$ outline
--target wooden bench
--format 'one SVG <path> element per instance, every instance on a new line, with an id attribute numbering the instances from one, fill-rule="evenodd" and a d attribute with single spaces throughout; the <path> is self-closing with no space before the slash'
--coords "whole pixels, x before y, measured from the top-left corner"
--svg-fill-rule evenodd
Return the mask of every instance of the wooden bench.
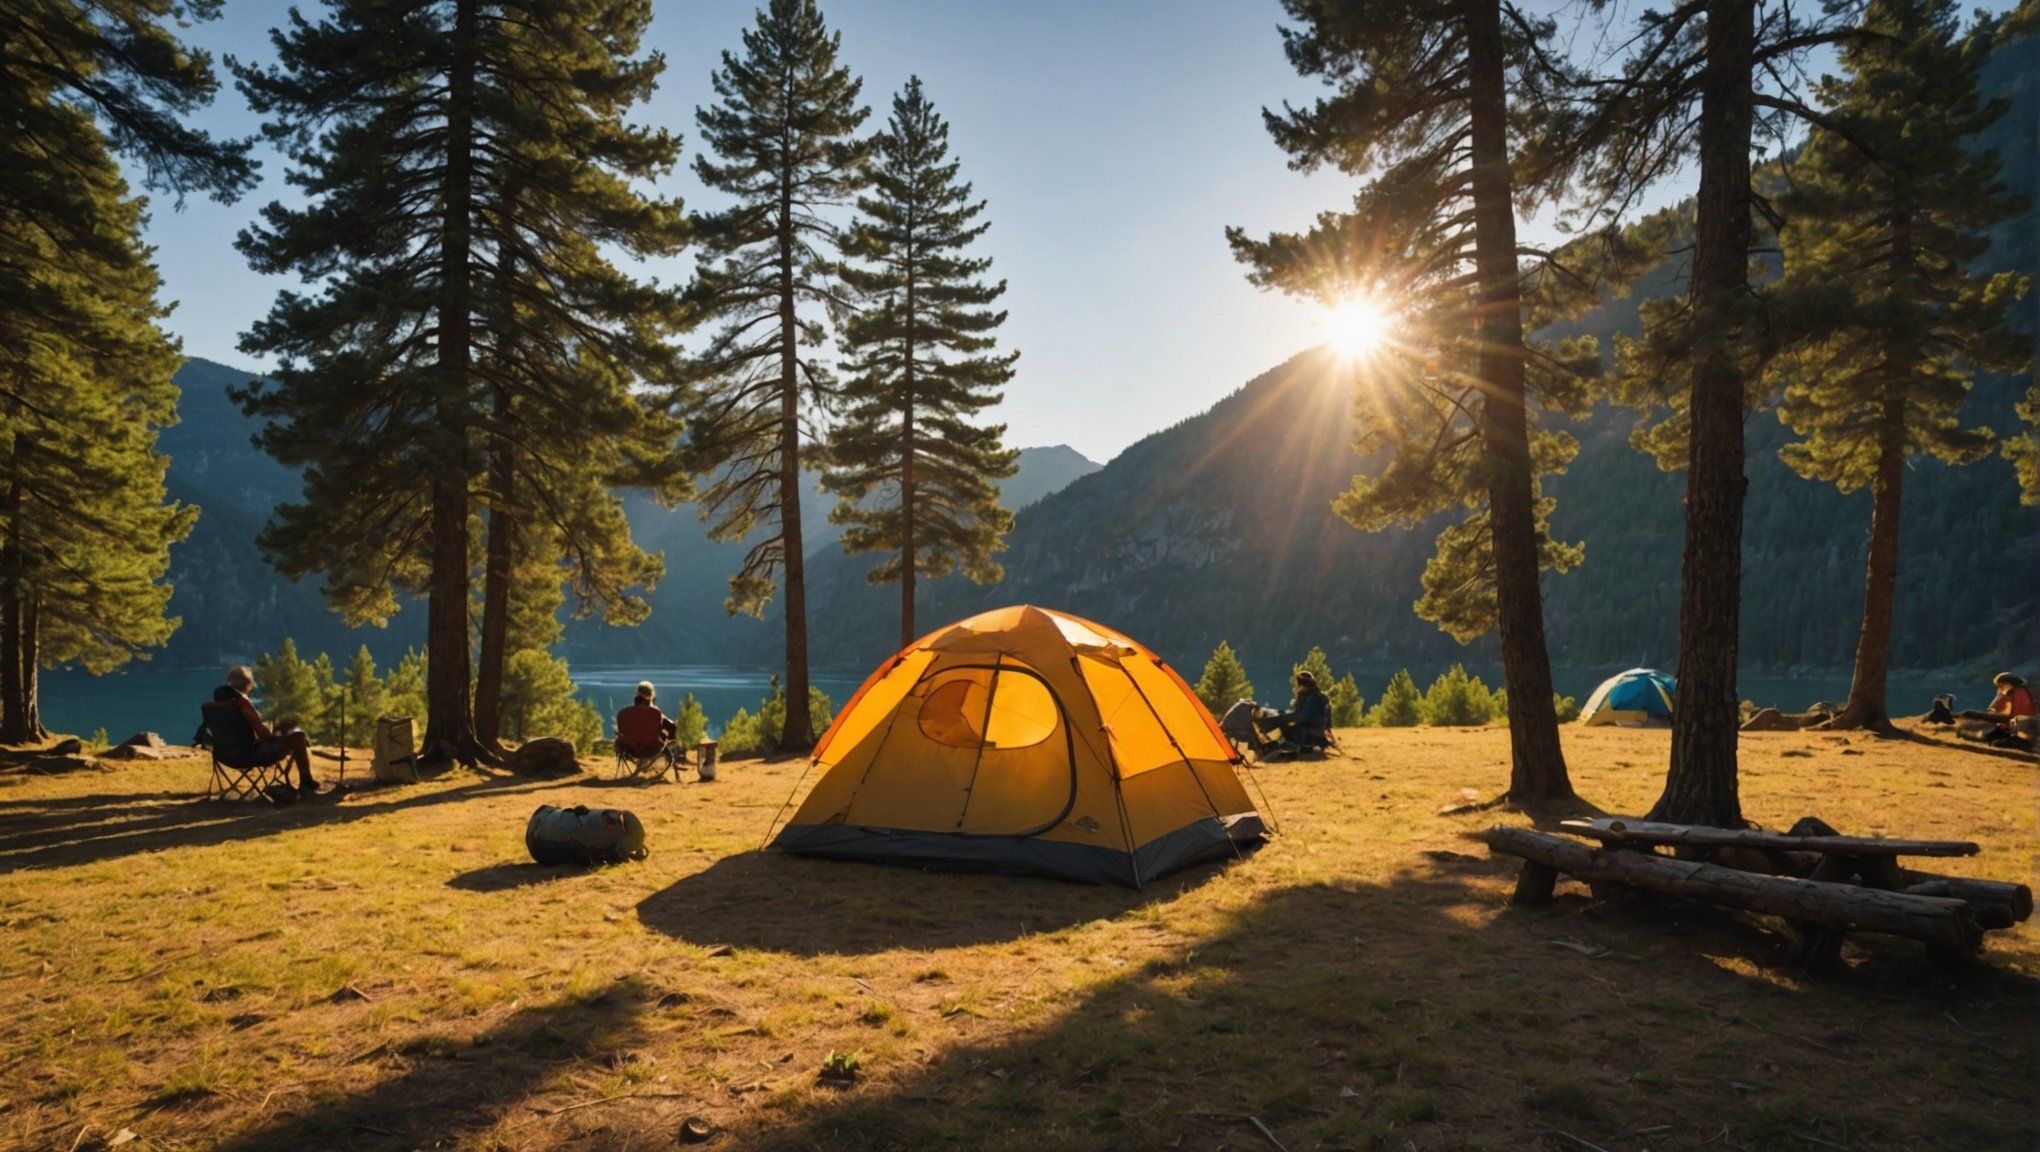
<path id="1" fill-rule="evenodd" d="M 2032 915 L 2031 891 L 2027 886 L 1905 870 L 1896 861 L 1905 856 L 1948 857 L 1974 855 L 1981 849 L 1972 842 L 1844 836 L 1811 817 L 1787 833 L 1607 818 L 1562 823 L 1563 831 L 1597 844 L 1529 829 L 1495 826 L 1484 836 L 1491 850 L 1525 860 L 1513 900 L 1527 904 L 1548 902 L 1561 872 L 1590 883 L 1598 891 L 1640 890 L 1786 918 L 1801 932 L 1795 959 L 1814 968 L 1838 965 L 1843 937 L 1849 931 L 1868 931 L 1917 939 L 1937 950 L 1966 955 L 1980 946 L 1983 930 L 2009 928 Z"/>

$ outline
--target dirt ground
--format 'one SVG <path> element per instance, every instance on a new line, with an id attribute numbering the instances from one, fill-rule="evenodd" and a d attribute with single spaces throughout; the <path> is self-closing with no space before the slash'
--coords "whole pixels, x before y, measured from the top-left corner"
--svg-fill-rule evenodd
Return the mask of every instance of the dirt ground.
<path id="1" fill-rule="evenodd" d="M 715 784 L 536 782 L 472 773 L 291 807 L 195 802 L 207 770 L 196 760 L 39 775 L 12 756 L 0 772 L 0 1147 L 28 1149 L 665 1149 L 697 1118 L 713 1148 L 1605 1149 L 2032 1149 L 2040 1145 L 2040 942 L 2031 923 L 1992 937 L 1974 968 L 1947 970 L 1907 940 L 1853 939 L 1844 974 L 1813 979 L 1787 967 L 1783 925 L 1706 910 L 1602 907 L 1571 883 L 1544 909 L 1507 906 L 1514 871 L 1469 837 L 1509 813 L 1438 813 L 1506 782 L 1503 730 L 1371 729 L 1342 733 L 1343 755 L 1257 772 L 1282 833 L 1250 857 L 1165 878 L 1142 892 L 786 858 L 756 851 L 802 764 L 729 763 Z M 1973 838 L 1984 850 L 1944 870 L 2030 883 L 2040 842 L 2040 762 L 1945 745 L 1797 731 L 1744 738 L 1745 814 L 1775 828 L 1811 813 L 1850 833 Z M 631 807 L 651 831 L 648 860 L 604 869 L 546 869 L 526 862 L 522 828 L 538 803 Z M 1611 813 L 1646 809 L 1662 782 L 1668 734 L 1568 727 L 1567 750 L 1580 793 Z M 856 1081 L 831 1087 L 816 1076 L 831 1053 L 856 1057 Z"/>

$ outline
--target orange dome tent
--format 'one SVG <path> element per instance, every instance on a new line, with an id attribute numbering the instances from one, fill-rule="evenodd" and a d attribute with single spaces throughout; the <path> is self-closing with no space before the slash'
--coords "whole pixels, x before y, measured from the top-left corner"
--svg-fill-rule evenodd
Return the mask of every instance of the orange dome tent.
<path id="1" fill-rule="evenodd" d="M 1250 802 L 1237 769 L 1241 758 L 1187 684 L 1148 649 L 1117 631 L 1053 610 L 1018 605 L 990 611 L 931 633 L 888 659 L 862 684 L 816 747 L 814 763 L 823 773 L 773 845 L 796 854 L 1046 875 L 1065 879 L 1133 885 L 1196 861 L 1232 853 L 1264 836 L 1263 821 Z"/>

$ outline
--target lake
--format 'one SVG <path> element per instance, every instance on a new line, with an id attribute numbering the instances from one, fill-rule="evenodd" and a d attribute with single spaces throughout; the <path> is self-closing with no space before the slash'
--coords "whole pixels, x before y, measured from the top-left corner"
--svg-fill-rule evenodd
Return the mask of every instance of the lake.
<path id="1" fill-rule="evenodd" d="M 98 678 L 73 669 L 48 672 L 43 675 L 42 711 L 45 724 L 53 731 L 86 734 L 103 727 L 115 741 L 137 731 L 155 731 L 171 742 L 185 742 L 196 725 L 196 707 L 223 678 L 219 668 L 173 668 L 145 665 Z M 774 668 L 730 665 L 582 665 L 572 670 L 581 695 L 608 717 L 630 702 L 635 683 L 648 678 L 658 687 L 660 704 L 670 710 L 684 692 L 692 692 L 702 703 L 714 732 L 740 707 L 755 711 L 767 694 Z M 1747 674 L 1740 679 L 1742 697 L 1789 710 L 1801 710 L 1819 700 L 1840 701 L 1846 697 L 1850 674 L 1844 670 L 1790 677 Z M 1962 699 L 1958 706 L 1984 707 L 1990 695 L 1987 684 L 1950 684 L 1942 680 L 1899 674 L 1890 679 L 1888 698 L 1897 715 L 1925 713 L 1935 693 L 1954 690 Z M 1289 665 L 1253 665 L 1246 668 L 1262 702 L 1286 702 Z M 840 707 L 869 671 L 864 669 L 816 669 L 813 682 Z M 1553 673 L 1560 692 L 1583 701 L 1613 669 L 1556 669 Z M 1364 667 L 1350 668 L 1370 706 L 1396 669 Z M 1421 690 L 1443 669 L 1410 669 Z M 1501 681 L 1497 669 L 1473 667 L 1493 687 Z M 1185 677 L 1194 679 L 1199 669 L 1185 666 Z"/>

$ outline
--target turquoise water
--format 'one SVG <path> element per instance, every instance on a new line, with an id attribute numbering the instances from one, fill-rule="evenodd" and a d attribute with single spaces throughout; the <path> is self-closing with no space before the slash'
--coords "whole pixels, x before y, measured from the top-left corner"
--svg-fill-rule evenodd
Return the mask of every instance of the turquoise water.
<path id="1" fill-rule="evenodd" d="M 222 679 L 219 670 L 145 666 L 97 678 L 79 671 L 51 671 L 43 677 L 42 711 L 46 725 L 54 731 L 87 734 L 103 727 L 115 741 L 137 731 L 155 731 L 174 742 L 183 742 L 197 725 L 197 706 Z M 587 665 L 573 669 L 580 693 L 608 717 L 629 703 L 636 682 L 647 678 L 657 686 L 660 703 L 670 711 L 683 692 L 692 692 L 702 701 L 713 731 L 740 707 L 755 710 L 769 691 L 773 668 L 719 665 L 621 666 Z M 1818 700 L 1840 701 L 1846 697 L 1849 677 L 1847 670 L 1797 676 L 1746 675 L 1741 678 L 1741 696 L 1789 711 L 1804 709 Z M 1925 713 L 1938 691 L 1955 691 L 1959 706 L 1983 707 L 1990 695 L 1988 684 L 1953 684 L 1918 676 L 1894 675 L 1889 686 L 1889 703 L 1898 715 Z M 1262 701 L 1275 704 L 1287 700 L 1289 665 L 1250 665 L 1247 670 Z M 840 706 L 869 672 L 863 669 L 817 669 L 812 681 Z M 1559 691 L 1583 701 L 1613 669 L 1557 669 L 1553 671 Z M 1355 667 L 1337 669 L 1352 672 L 1370 705 L 1396 669 Z M 1421 690 L 1443 669 L 1410 669 Z M 1497 669 L 1473 667 L 1492 687 L 1501 683 Z M 1197 668 L 1182 669 L 1194 679 Z"/>

